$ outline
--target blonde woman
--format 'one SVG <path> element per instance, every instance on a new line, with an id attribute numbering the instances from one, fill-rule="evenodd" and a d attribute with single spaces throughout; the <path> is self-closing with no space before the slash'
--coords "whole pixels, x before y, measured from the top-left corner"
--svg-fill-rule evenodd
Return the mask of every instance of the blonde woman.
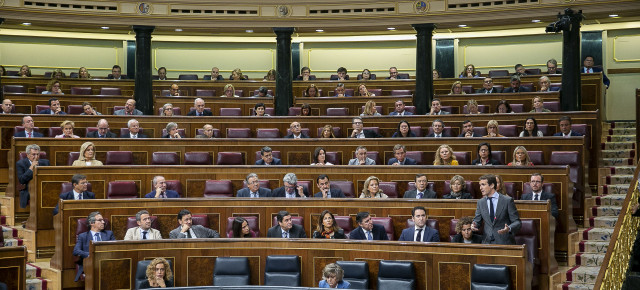
<path id="1" fill-rule="evenodd" d="M 385 194 L 383 192 L 379 187 L 380 180 L 376 177 L 375 176 L 371 176 L 365 180 L 364 186 L 361 194 L 358 198 L 372 198 L 385 199 L 389 197 Z"/>
<path id="2" fill-rule="evenodd" d="M 533 109 L 529 112 L 531 113 L 544 112 L 552 112 L 548 109 L 544 108 L 544 103 L 543 98 L 539 96 L 535 96 L 532 100 Z"/>
<path id="3" fill-rule="evenodd" d="M 513 161 L 507 164 L 509 166 L 533 166 L 535 165 L 531 162 L 530 157 L 525 147 L 523 146 L 517 146 L 514 151 L 513 154 Z"/>
<path id="4" fill-rule="evenodd" d="M 361 117 L 370 116 L 381 116 L 381 115 L 378 111 L 377 113 L 376 105 L 375 101 L 371 100 L 369 100 L 365 105 L 364 113 L 360 114 Z"/>
<path id="5" fill-rule="evenodd" d="M 242 69 L 237 68 L 233 70 L 231 75 L 230 80 L 246 80 L 249 79 L 245 76 L 243 74 L 241 70 Z"/>
<path id="6" fill-rule="evenodd" d="M 219 97 L 233 97 L 237 98 L 240 96 L 236 95 L 235 94 L 235 89 L 233 85 L 231 84 L 226 84 L 224 88 L 224 94 Z"/>
<path id="7" fill-rule="evenodd" d="M 375 94 L 370 93 L 367 89 L 366 85 L 364 84 L 360 84 L 358 87 L 357 97 L 358 96 L 363 96 L 368 97 L 375 96 Z"/>
<path id="8" fill-rule="evenodd" d="M 73 162 L 72 166 L 82 167 L 83 166 L 101 166 L 104 164 L 100 161 L 95 159 L 96 153 L 95 145 L 91 142 L 86 142 L 81 145 L 79 158 Z"/>
<path id="9" fill-rule="evenodd" d="M 479 106 L 476 100 L 475 99 L 471 99 L 467 102 L 468 114 L 480 114 L 479 110 Z"/>
<path id="10" fill-rule="evenodd" d="M 73 121 L 68 120 L 63 121 L 60 126 L 63 132 L 62 134 L 54 136 L 56 137 L 54 138 L 81 138 L 78 136 L 73 134 L 73 130 L 75 125 Z"/>
<path id="11" fill-rule="evenodd" d="M 88 71 L 85 67 L 80 67 L 78 73 L 78 78 L 86 78 L 86 79 L 90 78 L 90 75 Z"/>
<path id="12" fill-rule="evenodd" d="M 156 258 L 151 261 L 146 271 L 147 280 L 143 281 L 138 289 L 157 288 L 162 288 L 173 287 L 173 274 L 168 261 L 163 258 Z"/>
<path id="13" fill-rule="evenodd" d="M 499 134 L 499 125 L 497 121 L 495 120 L 490 120 L 487 124 L 487 135 L 483 136 L 484 137 L 506 137 L 503 135 Z"/>
<path id="14" fill-rule="evenodd" d="M 452 165 L 456 166 L 459 165 L 458 161 L 457 161 L 452 149 L 449 145 L 443 144 L 437 150 L 435 154 L 434 163 L 434 165 Z"/>
<path id="15" fill-rule="evenodd" d="M 472 199 L 472 197 L 470 193 L 466 191 L 466 183 L 464 179 L 461 175 L 454 175 L 450 181 L 450 193 L 443 196 L 443 199 Z"/>
<path id="16" fill-rule="evenodd" d="M 462 83 L 459 81 L 455 81 L 452 85 L 450 93 L 447 95 L 453 95 L 466 94 L 466 93 L 462 91 Z"/>

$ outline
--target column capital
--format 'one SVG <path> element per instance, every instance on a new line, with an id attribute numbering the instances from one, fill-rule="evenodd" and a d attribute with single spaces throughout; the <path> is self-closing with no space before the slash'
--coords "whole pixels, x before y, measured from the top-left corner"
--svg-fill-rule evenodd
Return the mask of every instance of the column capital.
<path id="1" fill-rule="evenodd" d="M 419 33 L 421 32 L 432 31 L 436 29 L 437 27 L 438 26 L 434 23 L 424 23 L 420 24 L 413 24 L 411 25 L 414 29 L 416 31 Z"/>
<path id="2" fill-rule="evenodd" d="M 131 28 L 137 33 L 135 34 L 144 33 L 151 33 L 155 30 L 155 26 L 147 26 L 135 25 Z"/>
<path id="3" fill-rule="evenodd" d="M 279 36 L 284 35 L 291 35 L 295 30 L 295 28 L 291 27 L 274 27 L 273 29 L 274 33 Z"/>

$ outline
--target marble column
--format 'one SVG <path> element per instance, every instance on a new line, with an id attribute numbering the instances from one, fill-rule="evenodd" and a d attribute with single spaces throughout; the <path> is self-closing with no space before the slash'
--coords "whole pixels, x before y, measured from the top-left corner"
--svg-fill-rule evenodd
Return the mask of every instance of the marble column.
<path id="1" fill-rule="evenodd" d="M 417 33 L 416 56 L 416 82 L 415 91 L 413 95 L 413 104 L 416 108 L 416 114 L 422 115 L 427 114 L 430 110 L 430 105 L 433 98 L 433 80 L 432 71 L 433 67 L 432 56 L 432 35 L 433 31 L 436 27 L 436 25 L 432 23 L 426 23 L 424 24 L 413 24 L 412 26 Z"/>
<path id="2" fill-rule="evenodd" d="M 140 110 L 146 115 L 154 115 L 153 109 L 154 103 L 152 85 L 151 40 L 151 35 L 155 28 L 155 26 L 132 26 L 136 34 L 135 83 L 134 97 L 136 101 L 136 109 Z"/>
<path id="3" fill-rule="evenodd" d="M 283 28 L 273 28 L 273 30 L 276 35 L 277 44 L 276 63 L 276 84 L 274 100 L 275 112 L 275 116 L 287 116 L 289 108 L 293 105 L 292 70 L 291 36 L 295 29 L 291 27 L 285 27 Z"/>

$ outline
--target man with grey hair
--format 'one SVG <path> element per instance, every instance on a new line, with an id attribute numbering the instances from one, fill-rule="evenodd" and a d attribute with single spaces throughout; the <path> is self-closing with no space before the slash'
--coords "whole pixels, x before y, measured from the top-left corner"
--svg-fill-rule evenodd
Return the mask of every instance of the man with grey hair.
<path id="1" fill-rule="evenodd" d="M 138 227 L 129 228 L 125 235 L 124 240 L 139 240 L 158 239 L 162 239 L 161 233 L 157 229 L 151 228 L 152 220 L 150 215 L 147 210 L 140 210 L 136 215 L 136 222 L 138 225 Z"/>
<path id="2" fill-rule="evenodd" d="M 417 161 L 414 159 L 407 157 L 406 156 L 407 151 L 405 146 L 400 144 L 396 144 L 393 149 L 394 155 L 394 157 L 390 159 L 389 160 L 387 165 L 397 166 L 404 165 L 417 165 Z"/>
<path id="3" fill-rule="evenodd" d="M 179 194 L 175 191 L 171 190 L 167 190 L 167 184 L 165 178 L 162 176 L 155 176 L 153 179 L 152 184 L 155 190 L 145 195 L 145 198 L 180 198 Z"/>
<path id="4" fill-rule="evenodd" d="M 282 163 L 280 159 L 273 157 L 272 149 L 270 147 L 266 146 L 261 149 L 260 153 L 261 155 L 261 159 L 255 162 L 255 165 L 282 165 Z"/>
<path id="5" fill-rule="evenodd" d="M 213 116 L 212 112 L 209 110 L 205 110 L 205 101 L 201 98 L 196 98 L 194 102 L 194 104 L 195 110 L 191 110 L 187 115 L 188 116 Z"/>
<path id="6" fill-rule="evenodd" d="M 292 198 L 300 197 L 301 198 L 305 198 L 309 196 L 308 189 L 303 186 L 298 184 L 297 176 L 293 173 L 288 173 L 283 177 L 284 186 L 274 189 L 271 197 Z"/>
<path id="7" fill-rule="evenodd" d="M 521 81 L 520 76 L 516 75 L 512 75 L 510 81 L 511 81 L 511 85 L 509 88 L 505 88 L 502 92 L 503 93 L 511 93 L 528 92 L 532 92 L 529 88 L 521 86 Z"/>
<path id="8" fill-rule="evenodd" d="M 79 280 L 83 272 L 83 260 L 89 256 L 89 252 L 90 242 L 109 241 L 116 240 L 112 231 L 105 230 L 106 221 L 100 213 L 101 212 L 91 212 L 87 218 L 87 223 L 89 226 L 89 230 L 78 235 L 76 244 L 73 250 L 73 255 L 81 258 L 77 262 L 79 266 L 76 274 L 75 281 Z"/>
<path id="9" fill-rule="evenodd" d="M 25 130 L 21 131 L 14 132 L 14 137 L 23 137 L 30 138 L 43 137 L 43 134 L 40 133 L 35 130 L 35 125 L 32 117 L 30 116 L 24 116 L 22 120 L 22 125 L 24 129 Z"/>
<path id="10" fill-rule="evenodd" d="M 147 138 L 147 136 L 141 133 L 140 132 L 140 127 L 139 123 L 136 119 L 132 119 L 128 121 L 127 126 L 128 126 L 129 132 L 121 135 L 121 138 L 129 138 L 134 139 L 143 138 Z"/>
<path id="11" fill-rule="evenodd" d="M 246 176 L 245 183 L 246 187 L 237 191 L 236 197 L 243 197 L 258 198 L 271 197 L 271 190 L 267 188 L 261 188 L 260 185 L 258 175 L 254 173 L 251 173 Z"/>
<path id="12" fill-rule="evenodd" d="M 17 176 L 19 182 L 22 187 L 20 190 L 20 207 L 25 208 L 28 204 L 30 199 L 30 195 L 28 187 L 29 183 L 33 178 L 33 171 L 36 166 L 50 166 L 49 160 L 45 159 L 40 159 L 40 147 L 35 144 L 30 144 L 25 148 L 27 158 L 20 160 L 16 163 Z"/>
<path id="13" fill-rule="evenodd" d="M 123 109 L 118 110 L 114 112 L 114 115 L 144 115 L 141 111 L 136 109 L 135 107 L 137 102 L 133 99 L 128 99 L 125 104 L 125 108 Z"/>
<path id="14" fill-rule="evenodd" d="M 367 156 L 367 148 L 364 146 L 358 146 L 356 149 L 356 158 L 351 159 L 348 164 L 349 165 L 376 165 L 376 161 L 368 157 Z"/>
<path id="15" fill-rule="evenodd" d="M 178 130 L 178 124 L 174 122 L 169 122 L 166 126 L 165 130 L 167 134 L 162 137 L 164 138 L 174 139 L 178 139 L 182 138 Z"/>
<path id="16" fill-rule="evenodd" d="M 201 135 L 197 135 L 196 138 L 211 139 L 215 138 L 214 133 L 214 127 L 210 124 L 205 124 L 203 127 Z"/>
<path id="17" fill-rule="evenodd" d="M 98 130 L 87 133 L 86 136 L 88 138 L 117 138 L 117 134 L 110 132 L 109 127 L 109 125 L 106 119 L 100 119 L 97 124 L 97 126 Z"/>

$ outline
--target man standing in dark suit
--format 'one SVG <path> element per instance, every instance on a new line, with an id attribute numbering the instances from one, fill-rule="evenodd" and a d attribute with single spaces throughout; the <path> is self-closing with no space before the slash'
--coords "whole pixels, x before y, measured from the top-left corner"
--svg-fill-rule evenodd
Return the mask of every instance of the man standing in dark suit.
<path id="1" fill-rule="evenodd" d="M 475 133 L 473 129 L 474 128 L 472 122 L 469 120 L 465 120 L 462 125 L 462 133 L 457 137 L 483 137 L 480 135 Z"/>
<path id="2" fill-rule="evenodd" d="M 305 232 L 303 227 L 299 225 L 293 224 L 290 213 L 286 211 L 279 211 L 276 217 L 277 219 L 278 225 L 275 226 L 268 229 L 267 236 L 269 238 L 307 238 L 306 232 Z"/>
<path id="3" fill-rule="evenodd" d="M 40 133 L 34 130 L 35 126 L 34 122 L 31 116 L 24 116 L 22 120 L 22 126 L 24 127 L 24 131 L 16 132 L 14 132 L 14 137 L 22 137 L 31 138 L 42 137 L 44 136 Z"/>
<path id="4" fill-rule="evenodd" d="M 476 90 L 476 93 L 482 94 L 499 93 L 500 93 L 500 90 L 498 88 L 494 88 L 493 86 L 493 82 L 492 78 L 488 77 L 484 78 L 483 87 L 484 88 Z"/>
<path id="5" fill-rule="evenodd" d="M 603 69 L 600 67 L 594 67 L 594 57 L 590 55 L 588 55 L 584 57 L 583 64 L 584 65 L 582 69 L 581 70 L 582 73 L 595 73 L 602 72 L 603 78 L 603 82 L 606 86 L 607 89 L 610 85 L 610 81 L 606 75 L 604 73 Z"/>
<path id="6" fill-rule="evenodd" d="M 39 112 L 39 114 L 54 115 L 66 115 L 66 113 L 62 111 L 59 100 L 57 98 L 53 97 L 54 98 L 49 99 L 49 108 Z"/>
<path id="7" fill-rule="evenodd" d="M 71 182 L 74 190 L 60 194 L 59 198 L 63 200 L 76 200 L 91 199 L 95 199 L 95 193 L 87 191 L 87 187 L 88 183 L 85 176 L 80 174 L 76 174 L 72 176 Z M 53 215 L 57 214 L 59 210 L 58 203 L 53 211 Z"/>
<path id="8" fill-rule="evenodd" d="M 502 93 L 513 93 L 524 92 L 528 92 L 532 91 L 529 88 L 525 87 L 521 87 L 521 81 L 519 76 L 514 74 L 511 78 L 511 85 L 509 88 L 505 88 Z"/>
<path id="9" fill-rule="evenodd" d="M 445 125 L 443 121 L 439 119 L 435 119 L 432 124 L 432 130 L 434 131 L 426 136 L 427 137 L 441 138 L 444 137 L 451 137 L 450 135 L 444 132 L 444 127 Z"/>
<path id="10" fill-rule="evenodd" d="M 285 138 L 294 139 L 308 138 L 310 137 L 301 132 L 301 126 L 299 122 L 297 122 L 295 121 L 290 124 L 290 129 L 291 133 L 289 135 L 285 136 Z"/>
<path id="11" fill-rule="evenodd" d="M 360 225 L 350 233 L 350 239 L 359 240 L 389 240 L 388 236 L 383 226 L 374 224 L 370 215 L 369 212 L 359 212 L 356 217 L 356 221 Z"/>
<path id="12" fill-rule="evenodd" d="M 342 191 L 338 188 L 331 188 L 330 183 L 329 177 L 325 174 L 322 174 L 317 177 L 317 185 L 320 190 L 320 191 L 315 194 L 314 197 L 319 198 L 344 198 L 346 197 Z"/>
<path id="13" fill-rule="evenodd" d="M 115 238 L 112 231 L 105 230 L 105 221 L 100 213 L 96 211 L 89 214 L 87 220 L 90 230 L 82 233 L 78 236 L 76 244 L 73 250 L 73 255 L 82 258 L 77 262 L 79 266 L 75 279 L 76 283 L 79 280 L 83 272 L 83 260 L 89 256 L 90 241 L 98 242 L 99 241 L 110 241 L 115 240 Z"/>
<path id="14" fill-rule="evenodd" d="M 17 175 L 19 182 L 23 187 L 20 191 L 20 207 L 25 208 L 28 204 L 30 199 L 30 195 L 28 186 L 29 182 L 33 179 L 33 171 L 36 166 L 50 166 L 49 160 L 44 159 L 40 160 L 40 147 L 35 144 L 31 144 L 26 147 L 27 158 L 20 160 L 16 163 Z"/>
<path id="15" fill-rule="evenodd" d="M 433 199 L 437 198 L 436 193 L 431 190 L 427 188 L 428 184 L 428 180 L 426 174 L 416 174 L 415 179 L 416 190 L 406 191 L 403 196 L 403 198 L 427 199 Z"/>
<path id="16" fill-rule="evenodd" d="M 162 176 L 155 176 L 153 179 L 152 183 L 155 190 L 145 195 L 145 198 L 178 198 L 180 197 L 178 192 L 171 190 L 167 190 L 167 186 L 165 178 Z"/>
<path id="17" fill-rule="evenodd" d="M 566 138 L 574 136 L 584 136 L 580 133 L 572 131 L 572 121 L 570 117 L 568 116 L 562 116 L 559 120 L 559 124 L 560 132 L 555 133 L 553 136 L 561 136 Z"/>
<path id="18" fill-rule="evenodd" d="M 288 173 L 283 177 L 284 186 L 274 189 L 270 197 L 289 198 L 305 198 L 309 196 L 309 193 L 307 189 L 301 185 L 297 185 L 297 176 L 293 173 Z"/>
<path id="19" fill-rule="evenodd" d="M 181 209 L 177 216 L 177 218 L 179 223 L 178 227 L 170 232 L 170 239 L 179 239 L 212 238 L 221 238 L 218 232 L 209 228 L 207 228 L 201 225 L 192 225 L 192 215 L 190 211 L 186 209 Z"/>
<path id="20" fill-rule="evenodd" d="M 417 165 L 417 161 L 411 158 L 406 157 L 406 147 L 400 144 L 398 144 L 393 147 L 394 156 L 396 156 L 390 159 L 389 158 L 388 165 L 396 166 L 405 165 Z"/>
<path id="21" fill-rule="evenodd" d="M 555 194 L 548 192 L 542 191 L 543 180 L 543 176 L 539 173 L 533 173 L 530 178 L 530 186 L 532 190 L 532 193 L 526 193 L 521 196 L 521 200 L 535 200 L 533 201 L 549 200 L 551 204 L 551 213 L 554 218 L 558 219 L 558 209 Z"/>
<path id="22" fill-rule="evenodd" d="M 260 185 L 258 175 L 254 173 L 247 174 L 245 181 L 247 187 L 237 191 L 236 197 L 241 197 L 260 198 L 271 197 L 271 190 L 266 188 L 261 188 Z"/>
<path id="23" fill-rule="evenodd" d="M 374 131 L 370 130 L 364 130 L 363 127 L 364 125 L 361 117 L 357 116 L 359 117 L 354 117 L 352 120 L 352 126 L 353 130 L 351 135 L 349 136 L 352 138 L 381 138 L 382 136 Z"/>
<path id="24" fill-rule="evenodd" d="M 194 102 L 195 110 L 190 111 L 187 115 L 188 116 L 213 116 L 212 112 L 208 110 L 205 110 L 205 101 L 201 98 L 196 98 Z"/>
<path id="25" fill-rule="evenodd" d="M 402 231 L 399 241 L 406 241 L 429 242 L 440 242 L 439 231 L 426 226 L 426 209 L 421 206 L 415 206 L 412 211 L 412 218 L 414 222 L 414 227 L 407 228 Z"/>
<path id="26" fill-rule="evenodd" d="M 130 119 L 127 124 L 128 126 L 129 132 L 126 133 L 121 135 L 120 138 L 129 138 L 134 139 L 147 138 L 147 136 L 139 132 L 140 131 L 139 122 L 134 119 Z"/>
<path id="27" fill-rule="evenodd" d="M 477 231 L 484 223 L 483 240 L 483 244 L 515 244 L 515 237 L 521 226 L 519 215 L 512 198 L 506 195 L 499 194 L 496 190 L 497 181 L 495 175 L 489 174 L 480 177 L 480 187 L 483 197 L 477 203 L 477 207 L 475 217 L 472 226 L 473 231 Z"/>
<path id="28" fill-rule="evenodd" d="M 273 157 L 272 149 L 270 147 L 266 146 L 261 149 L 261 159 L 255 162 L 255 165 L 282 165 L 282 163 L 280 159 Z"/>
<path id="29" fill-rule="evenodd" d="M 97 124 L 97 126 L 98 130 L 87 133 L 86 136 L 88 138 L 117 138 L 117 135 L 114 133 L 109 131 L 109 125 L 106 119 L 100 119 Z"/>
<path id="30" fill-rule="evenodd" d="M 405 110 L 405 105 L 403 101 L 401 100 L 397 100 L 395 103 L 395 110 L 388 115 L 395 116 L 407 116 L 412 115 L 414 114 Z"/>

